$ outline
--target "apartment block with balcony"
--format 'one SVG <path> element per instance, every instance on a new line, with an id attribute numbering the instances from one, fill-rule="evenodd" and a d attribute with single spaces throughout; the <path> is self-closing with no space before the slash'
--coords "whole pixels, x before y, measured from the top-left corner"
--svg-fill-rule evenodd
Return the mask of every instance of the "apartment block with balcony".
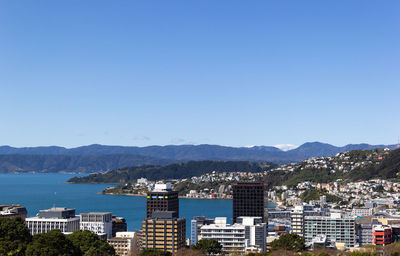
<path id="1" fill-rule="evenodd" d="M 217 217 L 214 224 L 207 225 L 201 226 L 201 235 L 202 239 L 214 239 L 218 241 L 222 246 L 223 251 L 230 253 L 244 253 L 246 246 L 246 239 L 245 226 L 238 224 L 232 224 L 234 225 L 227 224 L 227 217 Z"/>
<path id="2" fill-rule="evenodd" d="M 356 243 L 355 217 L 346 215 L 342 213 L 331 213 L 331 216 L 304 216 L 304 237 L 307 243 L 312 243 L 312 239 L 320 235 L 326 235 L 327 239 L 327 243 L 331 244 L 332 246 L 336 246 L 339 244 L 343 244 L 344 247 L 354 247 Z"/>

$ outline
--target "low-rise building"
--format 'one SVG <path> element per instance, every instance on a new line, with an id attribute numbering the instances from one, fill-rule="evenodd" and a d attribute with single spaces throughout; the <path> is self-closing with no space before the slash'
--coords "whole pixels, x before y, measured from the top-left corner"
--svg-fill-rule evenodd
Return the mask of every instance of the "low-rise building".
<path id="1" fill-rule="evenodd" d="M 352 211 L 352 215 L 357 216 L 363 217 L 366 216 L 372 216 L 374 213 L 374 208 L 353 208 Z"/>
<path id="2" fill-rule="evenodd" d="M 137 248 L 136 246 L 137 244 L 137 238 L 135 232 L 117 232 L 115 237 L 111 238 L 110 237 L 107 241 L 115 250 L 117 256 L 129 256 L 134 255 L 135 252 Z"/>
<path id="3" fill-rule="evenodd" d="M 112 213 L 110 212 L 90 212 L 86 213 L 81 213 L 80 216 L 80 229 L 83 230 L 88 230 L 100 236 L 100 237 L 111 238 L 112 236 Z"/>
<path id="4" fill-rule="evenodd" d="M 392 229 L 390 226 L 378 225 L 373 227 L 373 241 L 375 245 L 384 245 L 391 244 L 393 240 L 392 239 Z"/>
<path id="5" fill-rule="evenodd" d="M 236 252 L 239 253 L 244 253 L 246 245 L 245 227 L 243 225 L 236 223 L 232 225 L 227 224 L 227 217 L 217 217 L 214 224 L 207 225 L 201 226 L 201 235 L 202 239 L 214 239 L 218 241 L 222 246 L 223 251 L 230 253 Z"/>
<path id="6" fill-rule="evenodd" d="M 0 218 L 9 218 L 20 217 L 24 219 L 27 217 L 27 212 L 26 208 L 21 206 L 22 205 L 0 205 Z"/>
<path id="7" fill-rule="evenodd" d="M 29 228 L 31 235 L 48 232 L 52 230 L 57 229 L 64 233 L 70 233 L 80 229 L 80 217 L 75 215 L 75 209 L 71 209 L 62 207 L 55 207 L 45 210 L 40 210 L 37 216 L 33 217 L 26 218 L 25 221 L 26 226 Z"/>

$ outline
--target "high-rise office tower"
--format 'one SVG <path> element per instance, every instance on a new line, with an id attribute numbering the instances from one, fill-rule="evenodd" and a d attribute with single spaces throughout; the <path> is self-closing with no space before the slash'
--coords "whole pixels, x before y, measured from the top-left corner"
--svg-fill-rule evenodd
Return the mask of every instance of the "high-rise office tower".
<path id="1" fill-rule="evenodd" d="M 268 216 L 268 201 L 267 192 L 265 188 L 265 184 L 255 183 L 239 183 L 233 185 L 233 223 L 236 223 L 237 217 L 247 216 L 252 217 L 262 217 L 262 221 L 267 224 Z"/>
<path id="2" fill-rule="evenodd" d="M 113 215 L 112 218 L 112 237 L 115 237 L 117 232 L 127 232 L 127 224 L 125 218 L 119 217 Z"/>
<path id="3" fill-rule="evenodd" d="M 171 211 L 175 212 L 175 217 L 179 217 L 179 200 L 177 191 L 173 191 L 170 182 L 165 184 L 156 184 L 154 190 L 153 190 L 147 194 L 146 211 L 146 218 L 150 218 L 153 212 L 158 211 Z"/>

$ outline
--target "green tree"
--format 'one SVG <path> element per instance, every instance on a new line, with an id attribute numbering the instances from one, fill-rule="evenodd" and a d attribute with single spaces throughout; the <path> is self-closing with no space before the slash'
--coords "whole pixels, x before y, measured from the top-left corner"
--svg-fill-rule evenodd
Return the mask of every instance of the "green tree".
<path id="1" fill-rule="evenodd" d="M 281 250 L 279 249 L 291 251 L 298 252 L 305 250 L 305 239 L 296 234 L 288 233 L 290 234 L 286 234 L 282 235 L 277 239 L 270 243 L 272 251 L 273 250 Z"/>
<path id="2" fill-rule="evenodd" d="M 28 244 L 32 239 L 32 237 L 29 232 L 29 229 L 24 225 L 24 221 L 19 217 L 10 219 L 6 218 L 0 218 L 0 255 L 24 255 L 26 248 Z"/>
<path id="3" fill-rule="evenodd" d="M 53 230 L 47 233 L 39 234 L 33 236 L 33 240 L 28 246 L 26 250 L 26 256 L 40 256 L 44 255 L 49 256 L 80 256 L 81 254 L 79 249 L 75 247 L 71 241 L 67 239 L 65 235 L 58 230 Z"/>
<path id="4" fill-rule="evenodd" d="M 114 256 L 115 252 L 114 248 L 105 241 L 101 240 L 97 235 L 87 230 L 81 230 L 73 232 L 71 235 L 67 235 L 67 239 L 72 242 L 73 245 L 80 250 L 81 254 L 85 256 Z"/>
<path id="5" fill-rule="evenodd" d="M 220 254 L 222 250 L 222 246 L 217 240 L 213 239 L 202 239 L 197 242 L 197 243 L 193 248 L 193 249 L 200 250 L 207 255 Z"/>
<path id="6" fill-rule="evenodd" d="M 166 251 L 155 249 L 143 249 L 139 254 L 139 256 L 172 256 L 172 253 L 168 251 Z"/>

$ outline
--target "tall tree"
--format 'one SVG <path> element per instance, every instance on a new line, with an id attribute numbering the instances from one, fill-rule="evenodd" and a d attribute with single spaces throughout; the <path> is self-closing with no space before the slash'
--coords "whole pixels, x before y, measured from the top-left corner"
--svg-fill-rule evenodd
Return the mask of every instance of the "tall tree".
<path id="1" fill-rule="evenodd" d="M 10 219 L 6 218 L 0 218 L 0 255 L 11 255 L 15 256 L 24 255 L 26 248 L 28 244 L 32 240 L 32 236 L 30 235 L 29 230 L 24 224 L 24 221 L 19 217 Z"/>
<path id="2" fill-rule="evenodd" d="M 87 256 L 114 256 L 115 252 L 114 248 L 105 241 L 101 240 L 97 235 L 87 230 L 81 230 L 73 232 L 71 235 L 67 235 L 67 239 L 72 242 L 73 245 L 81 251 L 82 255 Z"/>
<path id="3" fill-rule="evenodd" d="M 40 256 L 44 255 L 49 256 L 78 256 L 82 255 L 79 249 L 75 247 L 71 241 L 67 239 L 65 235 L 58 230 L 52 230 L 47 233 L 39 234 L 33 236 L 33 241 L 28 246 L 26 250 L 26 256 Z"/>
<path id="4" fill-rule="evenodd" d="M 197 244 L 192 248 L 198 250 L 199 250 L 208 255 L 211 255 L 220 254 L 222 250 L 222 246 L 217 240 L 213 239 L 202 239 L 197 242 Z"/>
<path id="5" fill-rule="evenodd" d="M 286 250 L 290 251 L 299 252 L 305 250 L 305 239 L 296 234 L 288 233 L 290 234 L 285 234 L 280 236 L 279 238 L 270 243 L 272 251 L 277 250 Z"/>

